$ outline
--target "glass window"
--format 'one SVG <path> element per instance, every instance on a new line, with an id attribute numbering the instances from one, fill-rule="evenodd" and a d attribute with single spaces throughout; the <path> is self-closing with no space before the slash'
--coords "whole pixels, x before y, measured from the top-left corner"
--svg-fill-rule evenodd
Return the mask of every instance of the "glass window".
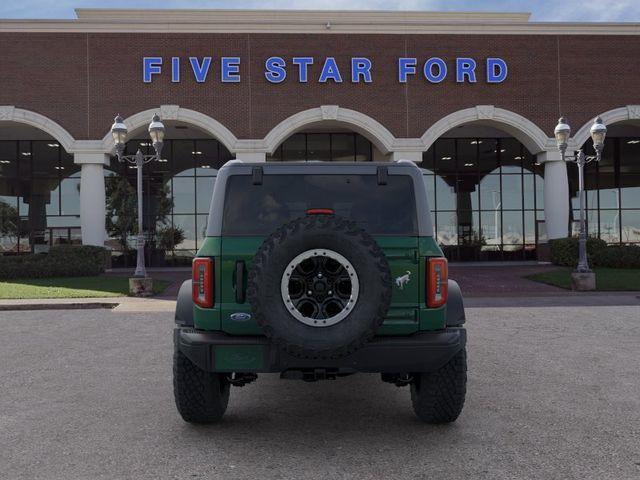
<path id="1" fill-rule="evenodd" d="M 356 134 L 356 161 L 372 161 L 372 143 L 366 138 L 361 135 Z"/>
<path id="2" fill-rule="evenodd" d="M 417 233 L 417 220 L 412 180 L 409 176 L 391 174 L 386 185 L 378 185 L 376 175 L 295 175 L 289 176 L 265 175 L 262 185 L 253 185 L 249 175 L 234 175 L 228 179 L 223 217 L 223 233 L 234 235 L 262 235 L 270 233 L 283 224 L 304 215 L 308 208 L 330 208 L 338 215 L 348 218 L 356 222 L 371 234 L 384 234 L 413 235 Z"/>
<path id="3" fill-rule="evenodd" d="M 503 227 L 503 244 L 523 244 L 524 242 L 522 212 L 518 211 L 517 212 L 503 211 L 502 215 Z"/>
<path id="4" fill-rule="evenodd" d="M 475 210 L 479 209 L 478 200 L 478 181 L 476 175 L 460 175 L 457 179 L 456 205 L 458 210 Z"/>
<path id="5" fill-rule="evenodd" d="M 435 205 L 438 210 L 456 210 L 456 195 L 454 187 L 448 183 L 441 176 L 437 175 L 435 179 L 436 201 Z M 453 177 L 447 177 L 455 182 L 455 176 Z"/>
<path id="6" fill-rule="evenodd" d="M 13 141 L 0 141 L 0 177 L 16 177 L 18 173 L 17 142 Z"/>
<path id="7" fill-rule="evenodd" d="M 435 144 L 435 173 L 442 176 L 451 175 L 456 175 L 456 154 L 455 139 L 438 139 Z"/>
<path id="8" fill-rule="evenodd" d="M 6 185 L 6 180 L 0 178 L 0 253 L 18 252 L 18 242 L 20 230 L 20 221 L 18 211 L 18 197 L 7 195 L 2 195 L 10 192 Z"/>
<path id="9" fill-rule="evenodd" d="M 502 206 L 500 192 L 500 175 L 487 175 L 480 180 L 480 201 L 482 210 L 489 210 L 500 209 Z"/>
<path id="10" fill-rule="evenodd" d="M 202 150 L 196 150 L 195 144 L 193 140 L 174 140 L 171 142 L 172 166 L 172 171 L 174 176 L 193 176 L 195 173 L 194 167 L 196 161 L 195 159 L 197 156 L 199 161 L 202 154 L 196 154 Z"/>
<path id="11" fill-rule="evenodd" d="M 458 225 L 456 212 L 438 212 L 436 216 L 438 229 L 437 230 L 438 243 L 442 245 L 457 245 L 458 241 L 457 234 L 458 230 L 457 225 Z"/>
<path id="12" fill-rule="evenodd" d="M 622 242 L 629 243 L 636 243 L 640 242 L 640 210 L 623 210 L 621 218 L 622 234 Z"/>
<path id="13" fill-rule="evenodd" d="M 174 207 L 173 209 L 174 213 L 195 213 L 195 185 L 194 178 L 179 177 L 175 177 L 172 182 L 172 187 Z"/>
<path id="14" fill-rule="evenodd" d="M 536 220 L 534 211 L 524 211 L 524 240 L 526 244 L 537 244 L 536 233 Z"/>
<path id="15" fill-rule="evenodd" d="M 466 173 L 477 172 L 478 168 L 477 162 L 478 158 L 478 147 L 484 143 L 484 140 L 480 139 L 458 139 L 456 142 L 456 152 L 457 156 L 456 161 L 456 165 L 458 173 Z"/>
<path id="16" fill-rule="evenodd" d="M 536 209 L 535 200 L 535 181 L 534 175 L 523 175 L 523 191 L 524 209 Z"/>
<path id="17" fill-rule="evenodd" d="M 196 191 L 197 195 L 196 204 L 196 213 L 208 213 L 210 207 L 213 191 L 215 181 L 215 177 L 200 177 L 196 179 Z"/>
<path id="18" fill-rule="evenodd" d="M 337 134 L 331 134 L 331 159 L 334 161 L 355 161 L 355 136 L 351 133 L 339 133 Z"/>
<path id="19" fill-rule="evenodd" d="M 622 208 L 640 208 L 640 174 L 626 174 L 621 176 L 621 187 L 620 191 L 621 197 L 621 204 Z"/>
<path id="20" fill-rule="evenodd" d="M 478 145 L 479 152 L 478 165 L 480 174 L 485 175 L 495 170 L 498 166 L 498 139 L 479 139 L 483 142 Z"/>
<path id="21" fill-rule="evenodd" d="M 331 160 L 331 150 L 330 152 L 331 143 L 329 134 L 316 133 L 307 135 L 307 145 L 306 143 L 307 152 L 306 156 L 308 160 L 321 161 L 327 161 Z M 353 151 L 352 156 L 349 160 L 353 160 Z"/>
<path id="22" fill-rule="evenodd" d="M 492 246 L 501 245 L 501 213 L 497 209 L 496 211 L 486 212 L 488 211 L 481 212 L 481 224 L 482 234 L 485 240 L 487 246 Z"/>
<path id="23" fill-rule="evenodd" d="M 31 141 L 18 141 L 19 149 L 18 161 L 19 169 L 19 176 L 23 178 L 30 178 L 32 170 L 31 166 L 32 162 Z"/>
<path id="24" fill-rule="evenodd" d="M 306 161 L 306 134 L 294 134 L 282 143 L 282 151 L 283 161 Z"/>
<path id="25" fill-rule="evenodd" d="M 173 215 L 173 226 L 182 230 L 184 234 L 184 241 L 180 244 L 175 246 L 176 250 L 184 249 L 191 250 L 195 250 L 197 238 L 196 229 L 196 215 Z"/>
<path id="26" fill-rule="evenodd" d="M 502 208 L 513 210 L 517 209 L 520 210 L 523 208 L 522 203 L 522 179 L 521 175 L 502 175 Z"/>
<path id="27" fill-rule="evenodd" d="M 210 176 L 215 174 L 215 173 L 223 164 L 219 155 L 219 144 L 216 140 L 211 139 L 211 140 L 195 140 L 196 162 L 196 174 L 199 176 Z"/>
<path id="28" fill-rule="evenodd" d="M 622 208 L 640 208 L 640 139 L 636 138 L 621 138 L 620 141 L 620 175 L 619 173 L 621 192 L 621 204 Z"/>
<path id="29" fill-rule="evenodd" d="M 536 209 L 543 211 L 544 209 L 544 178 L 539 175 L 535 175 L 534 178 L 535 178 L 536 200 Z"/>
<path id="30" fill-rule="evenodd" d="M 80 178 L 67 178 L 62 180 L 60 184 L 61 194 L 61 215 L 80 215 Z"/>
<path id="31" fill-rule="evenodd" d="M 608 243 L 616 243 L 620 242 L 620 214 L 619 210 L 600 210 L 600 238 L 604 240 Z"/>
<path id="32" fill-rule="evenodd" d="M 511 138 L 501 138 L 499 144 L 500 162 L 502 167 L 501 170 L 503 174 L 517 174 L 521 173 L 524 158 L 522 145 L 515 139 Z"/>
<path id="33" fill-rule="evenodd" d="M 57 177 L 61 167 L 59 164 L 59 144 L 51 141 L 34 141 L 32 144 L 32 172 L 34 177 Z"/>

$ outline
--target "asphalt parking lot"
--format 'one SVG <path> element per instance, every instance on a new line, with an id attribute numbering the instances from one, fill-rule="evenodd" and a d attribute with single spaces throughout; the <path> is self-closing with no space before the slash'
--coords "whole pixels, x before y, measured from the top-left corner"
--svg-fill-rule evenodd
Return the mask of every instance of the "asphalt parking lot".
<path id="1" fill-rule="evenodd" d="M 195 427 L 183 423 L 174 409 L 171 382 L 171 312 L 127 313 L 105 310 L 66 311 L 0 312 L 0 477 L 10 479 L 111 479 L 132 478 L 389 479 L 465 478 L 623 479 L 640 478 L 640 306 L 603 307 L 579 307 L 469 308 L 469 378 L 467 402 L 461 417 L 454 425 L 434 427 L 418 423 L 411 410 L 408 390 L 381 383 L 376 375 L 362 375 L 309 384 L 263 375 L 257 383 L 233 391 L 225 422 L 217 426 Z"/>

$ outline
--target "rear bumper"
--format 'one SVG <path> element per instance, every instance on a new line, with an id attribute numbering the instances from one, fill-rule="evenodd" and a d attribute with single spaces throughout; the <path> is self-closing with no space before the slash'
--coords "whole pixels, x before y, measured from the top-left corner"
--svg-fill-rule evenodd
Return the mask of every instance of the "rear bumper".
<path id="1" fill-rule="evenodd" d="M 314 370 L 323 369 L 340 373 L 359 372 L 396 373 L 427 372 L 437 370 L 445 364 L 466 345 L 466 330 L 462 328 L 449 328 L 435 332 L 421 332 L 410 336 L 386 337 L 377 337 L 352 354 L 338 359 L 321 360 L 315 359 L 301 359 L 290 355 L 272 345 L 266 337 L 258 336 L 233 336 L 218 332 L 201 331 L 188 328 L 175 328 L 174 339 L 178 349 L 202 370 L 214 372 L 248 372 L 255 373 L 282 372 L 288 370 Z"/>

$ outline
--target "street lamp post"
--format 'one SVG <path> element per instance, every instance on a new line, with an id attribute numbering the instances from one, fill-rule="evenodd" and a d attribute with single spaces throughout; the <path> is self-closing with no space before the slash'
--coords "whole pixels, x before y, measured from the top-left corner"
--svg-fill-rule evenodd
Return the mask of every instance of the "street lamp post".
<path id="1" fill-rule="evenodd" d="M 566 155 L 571 129 L 565 118 L 561 116 L 554 131 L 557 144 L 562 156 L 563 161 L 568 161 L 576 164 L 578 169 L 580 213 L 579 248 L 579 254 L 578 265 L 572 276 L 574 288 L 581 290 L 590 290 L 595 289 L 595 275 L 589 267 L 586 247 L 587 237 L 585 213 L 586 203 L 584 185 L 584 166 L 593 161 L 598 162 L 600 161 L 607 129 L 600 117 L 596 118 L 590 129 L 591 136 L 596 156 L 586 156 L 581 148 L 572 155 Z"/>
<path id="2" fill-rule="evenodd" d="M 137 203 L 138 231 L 136 244 L 137 250 L 137 263 L 134 278 L 139 279 L 147 279 L 144 251 L 145 240 L 143 230 L 143 206 L 142 183 L 142 173 L 143 165 L 151 161 L 158 160 L 161 158 L 161 154 L 165 132 L 165 127 L 156 113 L 149 125 L 148 130 L 155 152 L 153 155 L 144 155 L 139 148 L 135 155 L 124 155 L 127 134 L 128 131 L 123 119 L 120 115 L 116 116 L 113 124 L 111 130 L 115 145 L 116 155 L 120 162 L 126 162 L 134 165 L 137 170 Z"/>

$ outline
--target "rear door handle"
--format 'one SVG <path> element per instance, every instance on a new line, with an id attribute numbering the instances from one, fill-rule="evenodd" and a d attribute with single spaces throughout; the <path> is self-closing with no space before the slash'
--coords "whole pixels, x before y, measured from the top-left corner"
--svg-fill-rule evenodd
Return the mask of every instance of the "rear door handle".
<path id="1" fill-rule="evenodd" d="M 235 276 L 235 295 L 236 303 L 241 304 L 245 302 L 245 261 L 236 261 Z"/>

